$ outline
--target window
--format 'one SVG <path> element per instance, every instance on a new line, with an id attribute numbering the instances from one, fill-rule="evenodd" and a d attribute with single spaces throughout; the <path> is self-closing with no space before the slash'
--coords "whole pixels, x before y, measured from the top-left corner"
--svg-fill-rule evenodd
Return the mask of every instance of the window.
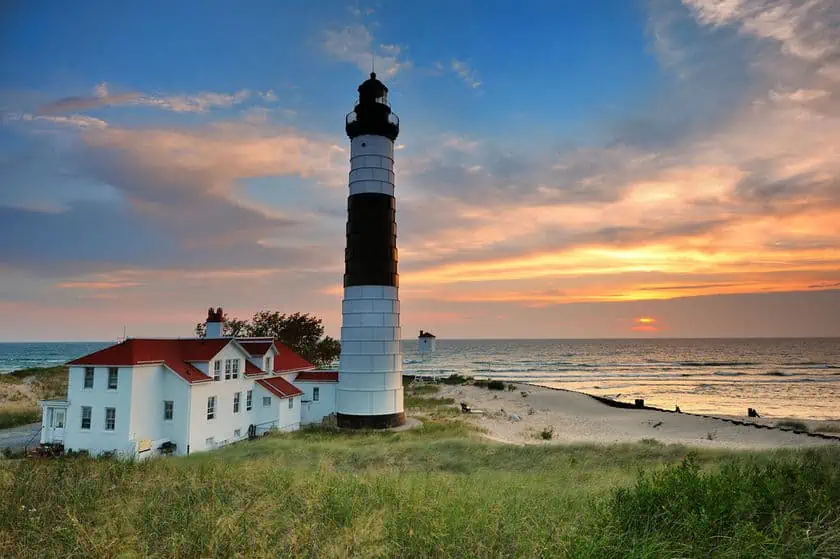
<path id="1" fill-rule="evenodd" d="M 313 390 L 313 401 L 319 401 L 319 387 L 314 387 Z"/>
<path id="2" fill-rule="evenodd" d="M 225 361 L 225 380 L 229 380 L 231 377 L 231 361 L 233 360 L 227 359 Z"/>
<path id="3" fill-rule="evenodd" d="M 288 403 L 288 407 L 289 409 L 293 409 L 294 398 L 289 398 Z"/>
<path id="4" fill-rule="evenodd" d="M 263 397 L 263 407 L 269 407 L 271 404 L 271 397 Z"/>
<path id="5" fill-rule="evenodd" d="M 236 392 L 235 394 L 234 392 L 233 407 L 233 413 L 239 413 L 240 411 L 240 398 L 241 394 L 240 392 Z"/>
<path id="6" fill-rule="evenodd" d="M 215 360 L 214 363 L 214 369 L 213 380 L 215 381 L 219 381 L 221 377 L 221 360 Z"/>
<path id="7" fill-rule="evenodd" d="M 92 411 L 92 407 L 88 406 L 82 406 L 81 411 L 81 429 L 85 430 L 89 430 L 91 427 Z"/>
<path id="8" fill-rule="evenodd" d="M 110 390 L 116 390 L 118 385 L 118 368 L 113 367 L 108 369 L 108 381 L 107 388 Z"/>
<path id="9" fill-rule="evenodd" d="M 214 437 L 210 437 L 205 439 L 205 444 L 207 448 L 213 448 L 215 444 L 215 440 Z"/>
<path id="10" fill-rule="evenodd" d="M 267 358 L 267 362 L 266 371 L 272 372 L 271 371 L 274 369 L 272 368 L 273 362 L 273 358 L 272 356 L 268 356 Z"/>
<path id="11" fill-rule="evenodd" d="M 238 429 L 234 430 L 234 438 L 240 438 L 241 436 L 241 429 Z"/>
<path id="12" fill-rule="evenodd" d="M 239 376 L 239 365 L 240 361 L 239 359 L 235 359 L 232 363 L 232 378 L 237 379 Z"/>
<path id="13" fill-rule="evenodd" d="M 174 414 L 174 401 L 164 401 L 164 420 L 168 421 L 173 420 Z"/>
<path id="14" fill-rule="evenodd" d="M 94 367 L 86 367 L 84 371 L 84 380 L 83 389 L 92 389 L 94 385 Z"/>
<path id="15" fill-rule="evenodd" d="M 208 398 L 207 405 L 207 420 L 211 420 L 215 418 L 216 399 L 215 395 Z"/>
<path id="16" fill-rule="evenodd" d="M 111 407 L 105 407 L 105 431 L 115 431 L 115 408 Z"/>
<path id="17" fill-rule="evenodd" d="M 252 409 L 252 390 L 248 390 L 246 394 L 246 410 L 249 411 Z"/>

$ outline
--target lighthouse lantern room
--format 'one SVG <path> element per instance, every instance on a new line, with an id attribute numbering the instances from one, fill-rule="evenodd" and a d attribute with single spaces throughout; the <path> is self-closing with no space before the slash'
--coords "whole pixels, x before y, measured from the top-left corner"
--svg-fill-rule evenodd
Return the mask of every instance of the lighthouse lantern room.
<path id="1" fill-rule="evenodd" d="M 394 143 L 399 133 L 399 120 L 388 104 L 388 88 L 371 73 L 369 78 L 358 87 L 359 97 L 354 109 L 346 118 L 346 132 L 351 141 L 348 209 L 339 375 L 336 398 L 337 418 L 339 427 L 362 428 L 385 428 L 400 425 L 405 421 L 403 400 L 400 313 L 398 286 L 394 184 Z"/>

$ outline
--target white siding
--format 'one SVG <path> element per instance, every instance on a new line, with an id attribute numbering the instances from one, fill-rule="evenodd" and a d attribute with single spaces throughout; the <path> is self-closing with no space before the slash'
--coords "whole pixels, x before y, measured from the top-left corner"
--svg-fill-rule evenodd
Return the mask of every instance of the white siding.
<path id="1" fill-rule="evenodd" d="M 336 412 L 335 403 L 335 393 L 337 382 L 300 382 L 295 385 L 304 392 L 301 404 L 302 407 L 300 420 L 302 424 L 320 423 L 326 417 Z M 314 388 L 319 388 L 319 401 L 314 401 L 313 396 Z"/>
<path id="2" fill-rule="evenodd" d="M 130 437 L 133 367 L 119 367 L 118 372 L 118 385 L 116 390 L 107 390 L 108 374 L 108 367 L 94 367 L 94 385 L 92 389 L 83 388 L 85 366 L 74 366 L 69 368 L 68 398 L 69 406 L 67 410 L 64 445 L 67 450 L 86 450 L 92 454 L 97 454 L 108 451 L 116 451 L 122 454 L 133 456 L 135 447 Z M 83 405 L 92 407 L 91 428 L 87 430 L 81 429 L 81 415 Z M 105 431 L 105 407 L 115 407 L 115 430 Z"/>
<path id="3" fill-rule="evenodd" d="M 130 437 L 133 441 L 152 440 L 152 451 L 148 453 L 141 453 L 139 457 L 144 458 L 158 454 L 157 448 L 166 440 L 176 444 L 176 454 L 185 454 L 188 441 L 189 393 L 191 388 L 187 382 L 163 365 L 137 367 L 134 375 Z M 173 401 L 173 419 L 169 421 L 164 420 L 164 404 L 166 400 Z"/>
<path id="4" fill-rule="evenodd" d="M 240 430 L 240 439 L 247 437 L 250 424 L 258 425 L 275 421 L 279 428 L 289 430 L 298 428 L 300 421 L 300 397 L 296 398 L 293 409 L 289 410 L 287 400 L 281 400 L 258 385 L 255 380 L 244 376 L 245 361 L 250 357 L 235 344 L 230 344 L 209 362 L 211 371 L 213 359 L 221 359 L 223 364 L 221 380 L 191 385 L 189 440 L 189 453 L 213 449 L 207 445 L 207 439 L 212 437 L 216 446 L 232 442 L 236 440 L 234 432 Z M 224 380 L 224 361 L 228 359 L 240 359 L 239 379 Z M 210 396 L 216 396 L 216 410 L 214 419 L 208 420 L 206 415 L 207 401 Z M 233 413 L 234 393 L 241 392 L 239 413 Z M 253 390 L 253 407 L 251 412 L 247 412 L 247 390 Z M 268 408 L 263 408 L 261 398 L 269 394 L 272 398 L 272 405 Z"/>

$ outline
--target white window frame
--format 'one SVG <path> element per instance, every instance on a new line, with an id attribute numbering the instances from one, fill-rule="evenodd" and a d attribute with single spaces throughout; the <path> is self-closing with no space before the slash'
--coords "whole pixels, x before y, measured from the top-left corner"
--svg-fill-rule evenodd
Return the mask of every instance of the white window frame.
<path id="1" fill-rule="evenodd" d="M 95 374 L 95 367 L 85 367 L 83 375 L 83 390 L 93 390 L 94 386 Z M 90 379 L 90 386 L 88 386 L 88 378 Z M 88 372 L 90 372 L 90 376 L 88 377 Z"/>
<path id="2" fill-rule="evenodd" d="M 234 438 L 240 438 L 241 436 L 241 429 L 235 429 L 233 434 Z"/>
<path id="3" fill-rule="evenodd" d="M 105 417 L 104 430 L 111 432 L 115 431 L 116 423 L 116 407 L 105 407 Z M 113 416 L 111 419 L 111 425 L 109 429 L 109 410 Z"/>
<path id="4" fill-rule="evenodd" d="M 241 406 L 240 405 L 241 396 L 241 392 L 235 392 L 233 396 L 233 413 L 236 414 L 240 413 Z"/>
<path id="5" fill-rule="evenodd" d="M 164 421 L 172 421 L 174 418 L 174 401 L 168 400 L 164 400 L 164 415 L 163 417 Z"/>
<path id="6" fill-rule="evenodd" d="M 273 372 L 273 356 L 269 355 L 267 356 L 267 360 L 266 371 L 269 372 Z"/>
<path id="7" fill-rule="evenodd" d="M 91 430 L 92 424 L 92 406 L 81 406 L 81 420 L 80 429 L 87 431 Z M 87 420 L 87 426 L 85 426 L 85 420 Z"/>
<path id="8" fill-rule="evenodd" d="M 271 397 L 269 396 L 264 396 L 263 399 L 263 407 L 270 407 L 271 405 Z"/>
<path id="9" fill-rule="evenodd" d="M 216 360 L 215 359 L 214 364 L 213 381 L 217 381 L 221 380 L 221 360 Z"/>
<path id="10" fill-rule="evenodd" d="M 319 402 L 319 387 L 313 387 L 313 401 L 317 402 L 318 400 Z"/>
<path id="11" fill-rule="evenodd" d="M 253 401 L 253 390 L 248 390 L 246 394 L 246 411 L 251 411 L 253 406 L 252 407 Z"/>
<path id="12" fill-rule="evenodd" d="M 238 379 L 239 377 L 239 366 L 240 360 L 235 358 L 232 362 L 232 378 L 234 379 Z"/>
<path id="13" fill-rule="evenodd" d="M 295 398 L 291 397 L 288 399 L 289 403 L 288 408 L 291 409 L 293 409 L 294 399 Z"/>
<path id="14" fill-rule="evenodd" d="M 215 396 L 209 396 L 207 402 L 207 408 L 206 419 L 209 421 L 215 419 L 215 413 L 216 409 L 217 397 Z"/>
<path id="15" fill-rule="evenodd" d="M 107 390 L 114 391 L 118 390 L 119 378 L 119 371 L 118 367 L 109 367 L 108 369 Z M 112 379 L 115 381 L 112 387 Z"/>
<path id="16" fill-rule="evenodd" d="M 231 378 L 231 370 L 232 366 L 231 364 L 232 360 L 230 359 L 226 359 L 225 362 L 225 377 L 224 375 L 225 380 L 230 380 Z"/>

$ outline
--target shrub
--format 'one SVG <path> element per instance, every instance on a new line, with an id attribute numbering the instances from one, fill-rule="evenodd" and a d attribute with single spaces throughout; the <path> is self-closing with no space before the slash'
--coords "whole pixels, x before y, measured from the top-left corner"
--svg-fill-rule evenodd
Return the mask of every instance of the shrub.
<path id="1" fill-rule="evenodd" d="M 505 386 L 504 382 L 496 380 L 492 380 L 487 383 L 487 388 L 490 390 L 504 390 Z"/>
<path id="2" fill-rule="evenodd" d="M 516 390 L 516 386 L 513 384 L 508 384 L 507 386 L 507 390 L 510 391 L 514 391 Z"/>
<path id="3" fill-rule="evenodd" d="M 486 388 L 487 386 L 489 381 L 484 379 L 478 379 L 480 380 L 475 380 L 473 383 L 474 386 L 482 388 Z"/>
<path id="4" fill-rule="evenodd" d="M 466 383 L 472 380 L 472 377 L 464 376 L 457 374 L 453 374 L 440 380 L 445 384 L 450 385 L 461 385 Z"/>
<path id="5" fill-rule="evenodd" d="M 540 434 L 540 438 L 544 440 L 551 440 L 553 437 L 553 427 L 550 427 L 543 429 Z"/>
<path id="6" fill-rule="evenodd" d="M 799 431 L 809 431 L 808 426 L 804 423 L 800 421 L 790 420 L 784 420 L 776 423 L 776 427 L 789 428 Z"/>

